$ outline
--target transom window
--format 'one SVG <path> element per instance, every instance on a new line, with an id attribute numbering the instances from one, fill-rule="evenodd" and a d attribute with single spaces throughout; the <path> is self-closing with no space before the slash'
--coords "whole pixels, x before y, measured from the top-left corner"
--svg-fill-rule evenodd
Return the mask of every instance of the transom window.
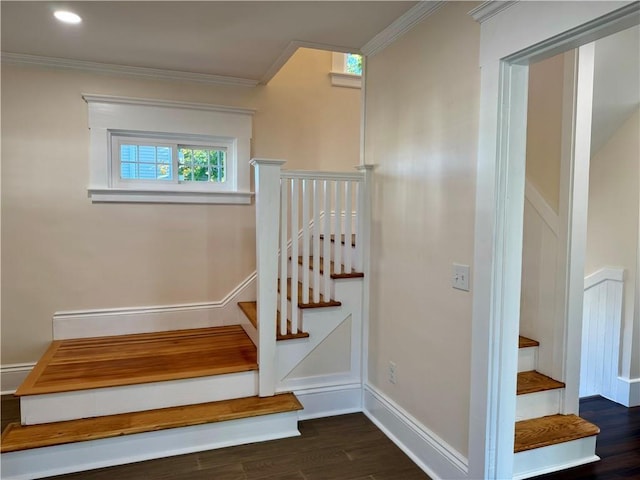
<path id="1" fill-rule="evenodd" d="M 345 73 L 353 74 L 358 75 L 362 75 L 362 55 L 357 54 L 347 53 L 345 56 Z"/>
<path id="2" fill-rule="evenodd" d="M 228 169 L 227 160 L 230 143 L 221 140 L 208 144 L 204 141 L 183 143 L 178 139 L 174 142 L 168 142 L 164 139 L 146 138 L 121 132 L 111 132 L 112 142 L 112 179 L 114 184 L 119 186 L 189 184 L 195 188 L 199 185 L 203 188 L 224 188 L 227 181 Z"/>

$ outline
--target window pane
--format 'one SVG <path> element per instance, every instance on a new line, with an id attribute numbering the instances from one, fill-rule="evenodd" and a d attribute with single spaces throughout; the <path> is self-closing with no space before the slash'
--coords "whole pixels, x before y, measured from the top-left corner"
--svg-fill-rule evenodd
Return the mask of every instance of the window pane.
<path id="1" fill-rule="evenodd" d="M 136 164 L 134 163 L 123 163 L 125 162 L 121 163 L 121 178 L 126 179 L 133 179 L 137 178 L 136 169 Z"/>
<path id="2" fill-rule="evenodd" d="M 346 72 L 353 74 L 362 75 L 362 56 L 355 54 L 346 54 Z"/>
<path id="3" fill-rule="evenodd" d="M 121 179 L 136 180 L 134 179 L 147 180 L 172 180 L 172 147 L 149 145 L 120 144 L 120 158 L 121 162 L 120 173 Z"/>
<path id="4" fill-rule="evenodd" d="M 224 169 L 226 157 L 226 152 L 222 150 L 202 148 L 194 148 L 180 147 L 178 152 L 179 164 L 179 181 L 186 181 L 211 182 L 222 182 L 225 180 L 224 175 Z"/>
<path id="5" fill-rule="evenodd" d="M 157 147 L 157 159 L 158 163 L 165 163 L 170 164 L 171 162 L 171 148 L 169 147 Z"/>

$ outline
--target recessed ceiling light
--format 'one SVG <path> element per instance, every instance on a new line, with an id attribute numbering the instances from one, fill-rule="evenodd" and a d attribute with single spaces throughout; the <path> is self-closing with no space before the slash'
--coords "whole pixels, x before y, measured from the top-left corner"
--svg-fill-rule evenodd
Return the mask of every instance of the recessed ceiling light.
<path id="1" fill-rule="evenodd" d="M 82 20 L 80 16 L 72 12 L 68 11 L 59 10 L 54 12 L 54 16 L 60 21 L 65 23 L 74 24 L 79 24 Z"/>

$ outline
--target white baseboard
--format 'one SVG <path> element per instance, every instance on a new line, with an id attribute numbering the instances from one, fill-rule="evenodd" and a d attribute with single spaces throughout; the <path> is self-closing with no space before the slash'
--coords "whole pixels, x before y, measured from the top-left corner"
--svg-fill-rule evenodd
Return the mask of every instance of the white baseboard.
<path id="1" fill-rule="evenodd" d="M 430 477 L 436 479 L 463 479 L 468 477 L 468 459 L 461 454 L 381 392 L 369 385 L 364 385 L 364 413 Z"/>
<path id="2" fill-rule="evenodd" d="M 256 300 L 256 276 L 255 271 L 240 284 L 221 301 L 201 303 L 155 306 L 55 312 L 53 319 L 53 340 L 59 340 L 73 338 L 80 338 L 154 332 L 181 329 L 201 328 L 246 323 L 247 319 L 237 306 L 237 302 Z"/>
<path id="3" fill-rule="evenodd" d="M 301 435 L 297 428 L 298 419 L 297 412 L 282 413 L 201 425 L 128 435 L 111 438 L 6 453 L 2 453 L 2 479 L 7 480 L 27 480 L 124 464 L 232 446 Z"/>
<path id="4" fill-rule="evenodd" d="M 13 394 L 22 382 L 24 381 L 35 365 L 35 361 L 34 363 L 10 364 L 0 366 L 0 394 L 4 395 L 7 394 Z"/>
<path id="5" fill-rule="evenodd" d="M 352 413 L 362 412 L 362 386 L 357 382 L 356 384 L 350 384 L 327 387 L 302 389 L 294 390 L 295 395 L 303 405 L 304 410 L 298 412 L 300 420 L 306 420 Z"/>
<path id="6" fill-rule="evenodd" d="M 610 399 L 627 407 L 633 407 L 640 406 L 640 378 L 629 379 L 622 377 L 618 377 L 618 385 L 616 398 L 612 398 Z"/>

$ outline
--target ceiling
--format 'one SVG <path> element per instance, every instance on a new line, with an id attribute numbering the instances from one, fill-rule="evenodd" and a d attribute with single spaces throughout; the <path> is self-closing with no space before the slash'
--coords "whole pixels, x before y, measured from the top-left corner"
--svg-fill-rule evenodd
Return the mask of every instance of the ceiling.
<path id="1" fill-rule="evenodd" d="M 357 1 L 233 1 L 229 2 L 207 1 L 115 2 L 75 1 L 59 2 L 1 1 L 1 47 L 4 52 L 213 75 L 261 81 L 266 81 L 292 52 L 291 43 L 341 51 L 357 51 L 376 35 L 413 6 L 417 2 L 392 1 L 361 2 Z M 84 19 L 79 25 L 64 25 L 53 18 L 53 11 L 62 8 L 72 10 Z"/>
<path id="2" fill-rule="evenodd" d="M 640 26 L 636 26 L 601 39 L 595 42 L 594 75 L 591 149 L 593 153 L 597 152 L 629 117 L 637 110 L 640 103 Z"/>

